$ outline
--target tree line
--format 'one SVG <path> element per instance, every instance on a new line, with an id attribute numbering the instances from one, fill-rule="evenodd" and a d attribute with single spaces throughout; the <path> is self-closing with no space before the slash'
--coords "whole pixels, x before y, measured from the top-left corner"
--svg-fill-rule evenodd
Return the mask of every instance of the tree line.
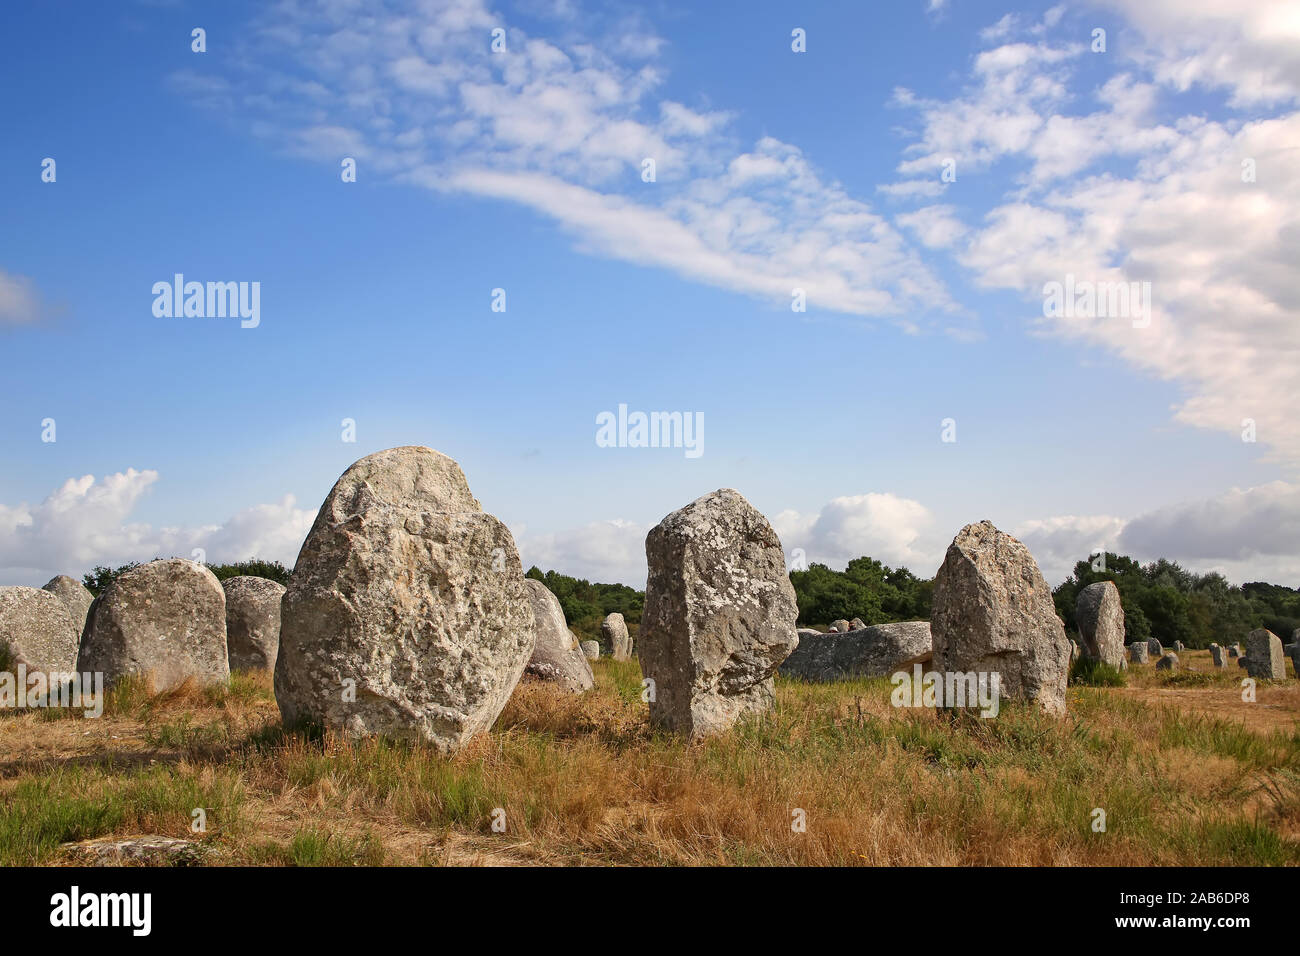
<path id="1" fill-rule="evenodd" d="M 1164 646 L 1179 641 L 1192 648 L 1239 642 L 1252 630 L 1263 626 L 1289 643 L 1300 626 L 1300 590 L 1258 581 L 1235 586 L 1216 571 L 1198 575 L 1165 558 L 1143 564 L 1127 556 L 1107 552 L 1103 559 L 1078 561 L 1070 577 L 1052 592 L 1056 611 L 1070 633 L 1078 634 L 1074 613 L 1078 591 L 1097 581 L 1113 581 L 1120 593 L 1125 615 L 1126 643 L 1156 637 Z M 919 578 L 905 567 L 894 569 L 866 555 L 850 561 L 842 572 L 817 563 L 789 574 L 798 599 L 798 625 L 824 628 L 836 619 L 859 619 L 868 625 L 930 618 L 934 578 Z M 622 613 L 634 637 L 641 621 L 645 592 L 626 585 L 594 582 L 531 566 L 526 575 L 542 582 L 557 596 L 570 627 L 583 639 L 599 639 L 601 621 L 612 612 Z M 206 565 L 220 580 L 239 575 L 255 575 L 288 584 L 291 571 L 277 561 L 253 560 L 231 564 Z M 97 597 L 116 576 L 139 565 L 131 563 L 114 568 L 97 567 L 82 580 Z"/>

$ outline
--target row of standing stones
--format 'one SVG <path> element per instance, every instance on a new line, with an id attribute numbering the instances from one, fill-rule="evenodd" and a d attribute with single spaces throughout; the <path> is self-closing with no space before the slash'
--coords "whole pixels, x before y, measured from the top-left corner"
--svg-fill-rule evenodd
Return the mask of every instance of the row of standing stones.
<path id="1" fill-rule="evenodd" d="M 450 754 L 492 725 L 524 675 L 580 694 L 595 686 L 589 661 L 600 655 L 597 642 L 580 642 L 568 627 L 558 600 L 541 582 L 524 577 L 514 541 L 503 523 L 481 509 L 456 461 L 427 447 L 401 447 L 368 456 L 347 469 L 329 493 L 302 548 L 287 588 L 254 576 L 219 581 L 205 567 L 183 559 L 156 560 L 122 575 L 96 599 L 77 581 L 61 575 L 43 588 L 0 587 L 0 642 L 28 670 L 101 672 L 110 684 L 125 675 L 147 675 L 159 691 L 193 678 L 204 684 L 225 682 L 232 670 L 270 669 L 285 725 L 335 729 L 353 737 L 380 735 L 422 741 Z M 643 674 L 653 683 L 649 715 L 654 726 L 696 738 L 724 731 L 745 715 L 765 713 L 773 704 L 775 672 L 810 681 L 884 675 L 923 662 L 939 673 L 998 673 L 1002 697 L 1032 703 L 1051 716 L 1064 715 L 1067 672 L 1076 651 L 1120 669 L 1163 648 L 1124 644 L 1124 615 L 1114 583 L 1101 582 L 1082 589 L 1077 608 L 1081 647 L 1074 647 L 1055 612 L 1050 590 L 1025 545 L 984 521 L 964 527 L 955 537 L 935 578 L 932 620 L 868 626 L 859 620 L 834 622 L 830 634 L 796 628 L 797 608 L 781 542 L 767 520 L 735 490 L 722 488 L 669 515 L 646 536 L 648 579 L 636 651 Z M 1265 630 L 1247 637 L 1246 665 L 1252 675 L 1283 678 L 1280 640 Z M 617 660 L 630 659 L 633 644 L 621 614 L 609 614 L 602 626 L 603 641 Z M 1224 667 L 1223 649 L 1214 645 L 1214 661 Z M 1171 653 L 1157 666 L 1177 666 Z"/>

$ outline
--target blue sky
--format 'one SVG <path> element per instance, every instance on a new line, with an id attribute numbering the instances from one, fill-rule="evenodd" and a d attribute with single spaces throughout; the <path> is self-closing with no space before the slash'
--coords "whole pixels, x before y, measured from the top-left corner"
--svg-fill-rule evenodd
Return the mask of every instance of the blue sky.
<path id="1" fill-rule="evenodd" d="M 435 3 L 191 3 L 47 4 L 12 10 L 0 46 L 4 229 L 0 231 L 0 401 L 0 581 L 39 584 L 55 573 L 203 548 L 210 560 L 294 556 L 320 499 L 352 460 L 394 444 L 428 444 L 459 460 L 480 502 L 511 525 L 526 563 L 643 585 L 645 531 L 668 512 L 719 486 L 737 487 L 774 522 L 786 546 L 836 566 L 862 552 L 931 575 L 960 526 L 986 517 L 1027 541 L 1053 584 L 1096 546 L 1300 586 L 1300 408 L 1295 262 L 1300 255 L 1300 19 L 1286 3 L 1261 3 L 1245 14 L 1215 0 L 1018 5 L 982 2 L 633 4 L 448 0 Z M 151 287 L 179 272 L 191 280 L 260 282 L 260 325 L 244 330 L 237 318 L 155 317 Z M 1120 317 L 1045 318 L 1042 284 L 1064 278 L 1152 283 L 1150 327 Z M 703 451 L 597 446 L 596 415 L 619 407 L 703 416 Z M 357 182 L 340 179 L 344 157 L 357 160 Z M 807 312 L 791 311 L 793 289 L 805 289 Z M 206 52 L 191 50 L 193 28 L 205 29 Z M 356 421 L 356 442 L 341 440 L 343 419 Z M 56 160 L 55 182 L 41 181 L 44 158 Z M 644 158 L 656 159 L 656 181 L 642 181 Z M 956 420 L 956 442 L 940 440 L 946 418 Z"/>

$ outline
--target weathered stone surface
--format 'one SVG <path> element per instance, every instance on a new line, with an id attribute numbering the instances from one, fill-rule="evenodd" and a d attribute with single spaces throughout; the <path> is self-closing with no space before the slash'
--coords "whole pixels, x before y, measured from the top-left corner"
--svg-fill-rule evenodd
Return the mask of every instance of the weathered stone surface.
<path id="1" fill-rule="evenodd" d="M 1055 613 L 1051 592 L 1028 549 L 1018 540 L 998 530 L 991 522 L 984 521 L 964 527 L 953 540 L 935 579 L 931 623 L 934 646 L 933 669 L 941 673 L 999 673 L 1002 698 L 1032 702 L 1049 715 L 1064 716 L 1070 646 L 1063 625 Z"/>
<path id="2" fill-rule="evenodd" d="M 455 461 L 424 446 L 394 448 L 360 459 L 345 472 L 328 495 L 303 546 L 281 606 L 281 643 L 275 671 L 275 692 L 285 724 L 336 728 L 353 737 L 376 735 L 426 742 L 448 754 L 494 723 L 524 671 L 534 649 L 534 617 L 514 540 L 503 523 L 482 511 Z"/>
<path id="3" fill-rule="evenodd" d="M 558 598 L 541 582 L 531 578 L 525 578 L 524 584 L 528 589 L 535 620 L 535 647 L 526 669 L 526 674 L 541 680 L 552 682 L 573 693 L 581 693 L 594 687 L 593 673 L 577 640 L 568 627 Z"/>
<path id="4" fill-rule="evenodd" d="M 849 630 L 860 630 L 868 626 L 860 619 L 856 617 L 849 622 Z"/>
<path id="5" fill-rule="evenodd" d="M 1156 664 L 1156 670 L 1177 670 L 1179 666 L 1179 659 L 1176 653 L 1172 652 L 1166 652 Z"/>
<path id="6" fill-rule="evenodd" d="M 78 580 L 66 575 L 58 575 L 45 584 L 42 589 L 52 593 L 62 601 L 68 610 L 79 639 L 87 621 L 90 607 L 94 600 L 94 595 Z"/>
<path id="7" fill-rule="evenodd" d="M 1228 656 L 1231 658 L 1237 658 L 1240 656 L 1241 652 L 1239 645 L 1228 645 Z"/>
<path id="8" fill-rule="evenodd" d="M 927 663 L 932 659 L 933 645 L 929 622 L 920 621 L 876 625 L 839 634 L 799 633 L 799 644 L 780 666 L 779 671 L 782 675 L 812 682 L 825 682 L 857 677 L 890 675 L 915 663 Z"/>
<path id="9" fill-rule="evenodd" d="M 1245 667 L 1249 675 L 1256 678 L 1278 680 L 1285 678 L 1285 667 L 1281 640 L 1269 630 L 1261 628 L 1250 632 L 1246 639 Z"/>
<path id="10" fill-rule="evenodd" d="M 62 849 L 78 864 L 90 866 L 151 866 L 178 867 L 200 865 L 210 861 L 219 854 L 216 849 L 203 843 L 157 835 L 125 839 L 113 837 L 92 839 L 84 842 L 63 844 Z"/>
<path id="11" fill-rule="evenodd" d="M 598 660 L 600 657 L 600 647 L 599 642 L 592 640 L 581 642 L 581 649 L 587 660 Z"/>
<path id="12" fill-rule="evenodd" d="M 602 623 L 601 628 L 602 637 L 613 659 L 621 661 L 629 659 L 632 653 L 632 642 L 625 621 L 624 617 L 621 613 L 615 612 L 608 615 Z"/>
<path id="13" fill-rule="evenodd" d="M 1076 602 L 1076 622 L 1079 628 L 1080 642 L 1084 655 L 1121 670 L 1125 663 L 1125 622 L 1119 591 L 1112 581 L 1102 581 L 1087 586 L 1079 592 Z"/>
<path id="14" fill-rule="evenodd" d="M 1211 655 L 1213 665 L 1217 667 L 1227 667 L 1225 649 L 1216 643 L 1212 643 L 1209 648 Z"/>
<path id="15" fill-rule="evenodd" d="M 224 682 L 229 678 L 225 595 L 219 580 L 204 566 L 188 560 L 173 558 L 153 561 L 123 573 L 94 601 L 81 643 L 77 669 L 83 672 L 103 672 L 109 685 L 126 675 L 150 676 L 156 691 L 170 690 L 192 677 L 204 685 Z"/>
<path id="16" fill-rule="evenodd" d="M 1130 661 L 1134 663 L 1147 663 L 1149 660 L 1150 652 L 1148 643 L 1140 641 L 1134 642 L 1128 646 Z"/>
<path id="17" fill-rule="evenodd" d="M 796 632 L 801 641 L 806 637 L 818 637 L 822 636 L 822 633 L 814 628 L 797 628 Z M 830 633 L 829 631 L 825 633 Z"/>
<path id="18" fill-rule="evenodd" d="M 1185 649 L 1185 645 L 1179 640 L 1174 641 L 1174 649 L 1173 647 L 1175 653 L 1183 652 Z"/>
<path id="19" fill-rule="evenodd" d="M 222 582 L 226 597 L 226 613 L 229 666 L 231 670 L 273 670 L 279 648 L 281 601 L 286 589 L 277 582 L 254 576 L 236 576 Z"/>
<path id="20" fill-rule="evenodd" d="M 798 611 L 780 540 L 766 519 L 736 491 L 722 488 L 666 516 L 647 536 L 648 579 L 638 649 L 643 674 L 655 683 L 649 718 L 655 726 L 697 737 L 726 730 L 741 716 L 769 710 L 773 697 L 772 674 L 798 644 L 795 625 Z"/>
<path id="21" fill-rule="evenodd" d="M 23 663 L 29 672 L 66 674 L 73 671 L 77 661 L 80 633 L 65 603 L 50 591 L 28 587 L 0 587 L 0 657 L 9 657 L 8 665 L 14 668 Z M 0 670 L 5 669 L 4 662 L 0 660 Z"/>
<path id="22" fill-rule="evenodd" d="M 1147 640 L 1147 642 L 1150 655 L 1155 658 L 1158 658 L 1164 654 L 1164 649 L 1159 640 L 1153 637 Z"/>
<path id="23" fill-rule="evenodd" d="M 850 622 L 843 619 L 838 619 L 830 624 L 830 631 L 838 633 L 847 633 L 851 628 Z"/>

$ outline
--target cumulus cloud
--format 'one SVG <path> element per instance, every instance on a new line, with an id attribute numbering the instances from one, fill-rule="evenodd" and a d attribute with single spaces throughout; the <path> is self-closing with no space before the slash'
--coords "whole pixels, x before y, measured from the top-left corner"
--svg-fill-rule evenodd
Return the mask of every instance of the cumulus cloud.
<path id="1" fill-rule="evenodd" d="M 1145 47 L 1130 54 L 1148 65 L 1159 81 L 1181 91 L 1197 86 L 1228 90 L 1232 104 L 1242 106 L 1300 100 L 1300 11 L 1293 0 L 1253 0 L 1245 5 L 1231 0 L 1098 0 L 1101 6 L 1120 11 L 1141 31 Z"/>
<path id="2" fill-rule="evenodd" d="M 97 565 L 116 566 L 127 562 L 174 556 L 190 558 L 195 548 L 204 550 L 208 562 L 223 563 L 258 558 L 281 561 L 291 568 L 316 512 L 298 508 L 291 494 L 275 504 L 260 505 L 239 512 L 222 524 L 181 527 L 157 527 L 129 520 L 138 504 L 160 477 L 156 471 L 130 469 L 98 479 L 91 475 L 69 479 L 39 504 L 0 505 L 0 571 L 6 583 L 40 584 L 59 573 L 78 575 Z"/>
<path id="3" fill-rule="evenodd" d="M 1300 556 L 1295 543 L 1300 537 L 1300 485 L 1279 481 L 1245 489 L 1235 488 L 1216 496 L 1157 508 L 1126 520 L 1112 516 L 1061 516 L 1025 522 L 1013 531 L 1030 549 L 1050 583 L 1057 584 L 1071 573 L 1075 563 L 1102 549 L 1145 561 L 1166 557 L 1198 572 L 1219 571 L 1235 583 L 1257 580 L 1300 587 Z"/>
<path id="4" fill-rule="evenodd" d="M 929 534 L 933 519 L 931 512 L 919 502 L 892 494 L 875 492 L 835 498 L 813 514 L 786 509 L 771 520 L 789 556 L 794 549 L 802 549 L 809 563 L 817 562 L 839 569 L 856 557 L 867 555 L 894 567 L 905 566 L 924 577 L 932 574 L 942 559 L 942 550 Z"/>
<path id="5" fill-rule="evenodd" d="M 580 527 L 557 532 L 530 536 L 524 528 L 515 536 L 524 568 L 536 565 L 544 571 L 553 570 L 576 577 L 604 583 L 621 583 L 639 589 L 645 588 L 647 573 L 644 543 L 648 527 L 620 519 L 590 522 Z"/>

